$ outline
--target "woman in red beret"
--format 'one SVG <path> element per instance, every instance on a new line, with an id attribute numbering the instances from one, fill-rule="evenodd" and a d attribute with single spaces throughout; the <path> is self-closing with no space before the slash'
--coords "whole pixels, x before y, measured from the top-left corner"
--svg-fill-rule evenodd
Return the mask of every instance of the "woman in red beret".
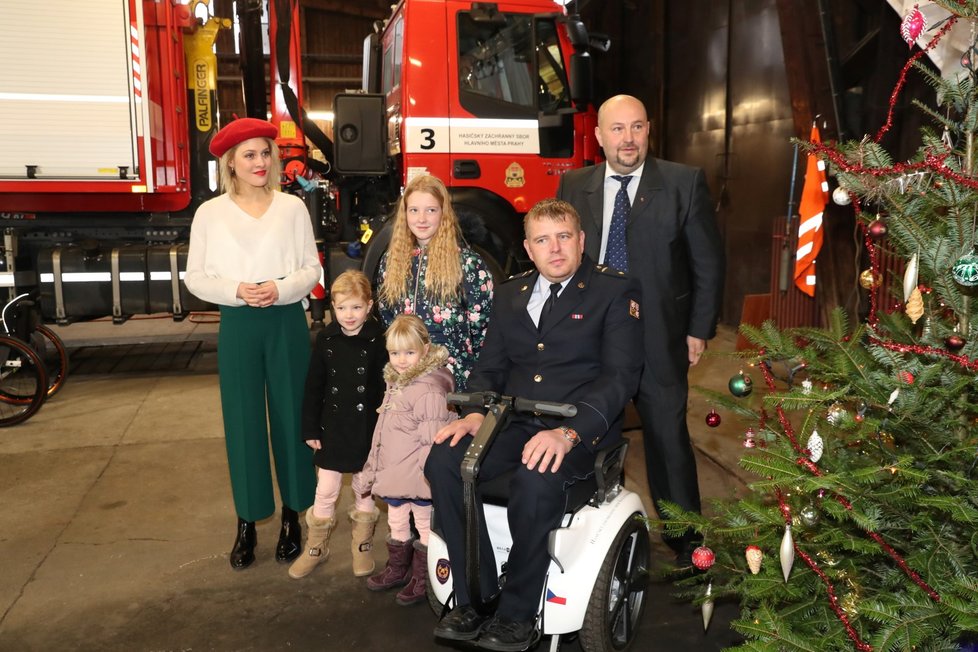
<path id="1" fill-rule="evenodd" d="M 310 355 L 310 339 L 302 301 L 320 279 L 321 271 L 309 214 L 301 199 L 278 191 L 281 167 L 274 124 L 247 117 L 226 125 L 212 140 L 209 151 L 218 159 L 222 194 L 200 205 L 193 220 L 185 281 L 192 294 L 220 306 L 221 322 L 218 339 L 218 366 L 222 408 L 233 497 L 238 519 L 237 537 L 229 560 L 233 569 L 246 569 L 253 561 L 257 537 L 254 522 L 274 514 L 275 508 L 268 444 L 270 439 L 278 485 L 282 501 L 282 526 L 276 552 L 278 561 L 291 561 L 301 552 L 298 513 L 312 505 L 316 481 L 311 451 L 301 439 L 300 428 L 302 393 Z"/>

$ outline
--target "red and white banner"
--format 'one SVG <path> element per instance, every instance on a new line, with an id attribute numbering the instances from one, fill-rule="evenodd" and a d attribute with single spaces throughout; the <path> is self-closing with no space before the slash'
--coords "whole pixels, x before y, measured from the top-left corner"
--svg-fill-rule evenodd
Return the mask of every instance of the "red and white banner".
<path id="1" fill-rule="evenodd" d="M 809 152 L 799 210 L 800 218 L 798 234 L 794 278 L 796 286 L 807 295 L 814 298 L 816 281 L 815 270 L 815 262 L 822 246 L 823 238 L 822 224 L 823 212 L 828 200 L 828 184 L 825 172 L 825 163 Z M 818 127 L 813 124 L 810 139 L 812 143 L 821 143 Z"/>

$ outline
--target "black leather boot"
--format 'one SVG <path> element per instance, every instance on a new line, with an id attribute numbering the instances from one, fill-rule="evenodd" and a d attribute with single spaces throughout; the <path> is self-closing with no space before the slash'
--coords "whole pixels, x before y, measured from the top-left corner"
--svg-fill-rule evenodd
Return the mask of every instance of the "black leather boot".
<path id="1" fill-rule="evenodd" d="M 255 523 L 251 521 L 246 521 L 238 517 L 237 536 L 229 559 L 232 569 L 237 570 L 243 570 L 252 564 L 255 558 L 254 551 L 257 541 L 257 537 Z"/>
<path id="2" fill-rule="evenodd" d="M 298 513 L 283 504 L 282 511 L 282 522 L 279 540 L 276 549 L 276 560 L 280 562 L 289 562 L 297 558 L 302 551 L 301 542 L 301 530 L 299 522 Z"/>

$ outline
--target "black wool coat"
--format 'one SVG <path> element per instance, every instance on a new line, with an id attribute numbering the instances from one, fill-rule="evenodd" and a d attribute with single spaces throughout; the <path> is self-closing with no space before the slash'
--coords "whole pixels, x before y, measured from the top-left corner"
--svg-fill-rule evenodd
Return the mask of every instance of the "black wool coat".
<path id="1" fill-rule="evenodd" d="M 302 440 L 318 439 L 323 447 L 314 453 L 314 461 L 318 467 L 339 472 L 359 472 L 365 464 L 378 415 L 377 410 L 383 399 L 385 388 L 383 369 L 388 360 L 383 327 L 375 318 L 369 317 L 357 335 L 346 336 L 336 322 L 329 323 L 317 336 L 313 350 L 306 381 L 302 411 Z"/>

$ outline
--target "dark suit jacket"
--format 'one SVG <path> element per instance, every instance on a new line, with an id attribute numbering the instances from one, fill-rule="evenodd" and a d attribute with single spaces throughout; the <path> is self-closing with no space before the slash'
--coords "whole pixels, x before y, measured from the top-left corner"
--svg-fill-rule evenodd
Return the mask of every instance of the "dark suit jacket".
<path id="1" fill-rule="evenodd" d="M 562 424 L 574 429 L 581 435 L 582 445 L 591 451 L 608 446 L 620 439 L 623 409 L 637 390 L 643 357 L 638 284 L 620 273 L 597 266 L 585 255 L 582 265 L 564 289 L 539 333 L 526 308 L 539 273 L 534 271 L 512 278 L 496 287 L 486 340 L 468 383 L 468 391 L 497 391 L 506 395 L 531 399 L 575 403 L 578 408 L 577 416 L 562 420 L 542 418 L 543 423 L 552 428 Z"/>
<path id="2" fill-rule="evenodd" d="M 652 158 L 647 158 L 627 227 L 629 274 L 640 281 L 642 293 L 642 306 L 645 337 L 646 372 L 660 385 L 685 384 L 688 370 L 687 335 L 709 340 L 715 335 L 723 295 L 724 251 L 716 223 L 712 201 L 701 169 Z M 586 236 L 585 252 L 596 260 L 600 252 L 605 164 L 567 172 L 561 180 L 556 196 L 570 203 L 579 211 Z"/>

